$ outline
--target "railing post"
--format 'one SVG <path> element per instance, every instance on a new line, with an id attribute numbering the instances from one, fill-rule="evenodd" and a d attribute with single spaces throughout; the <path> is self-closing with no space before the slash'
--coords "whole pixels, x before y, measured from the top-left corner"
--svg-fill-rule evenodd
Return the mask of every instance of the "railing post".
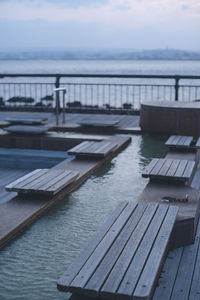
<path id="1" fill-rule="evenodd" d="M 175 101 L 178 101 L 179 99 L 179 80 L 180 80 L 179 76 L 175 76 L 175 87 L 174 85 L 175 89 Z"/>
<path id="2" fill-rule="evenodd" d="M 57 114 L 55 115 L 60 114 L 60 104 L 59 93 L 60 92 L 56 93 L 56 103 L 55 112 Z M 56 74 L 56 78 L 55 87 L 56 89 L 60 87 L 60 75 L 58 74 Z"/>

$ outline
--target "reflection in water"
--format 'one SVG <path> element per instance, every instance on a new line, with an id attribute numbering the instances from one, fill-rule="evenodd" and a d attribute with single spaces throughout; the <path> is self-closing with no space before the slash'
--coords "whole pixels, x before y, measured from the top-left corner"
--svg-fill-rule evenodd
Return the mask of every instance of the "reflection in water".
<path id="1" fill-rule="evenodd" d="M 30 227 L 20 236 L 1 251 L 0 260 L 0 272 L 1 276 L 0 285 L 0 299 L 5 300 L 19 299 L 20 300 L 47 300 L 69 299 L 69 294 L 58 292 L 56 286 L 57 280 L 99 226 L 103 222 L 119 201 L 136 201 L 149 179 L 141 178 L 141 172 L 145 164 L 153 156 L 158 156 L 164 153 L 163 140 L 158 136 L 153 136 L 147 135 L 141 136 L 137 135 L 132 137 L 132 143 L 110 162 L 106 164 L 89 178 L 79 188 L 63 199 L 41 218 Z"/>
<path id="2" fill-rule="evenodd" d="M 145 166 L 148 165 L 152 158 L 161 158 L 165 156 L 167 151 L 167 149 L 164 145 L 167 139 L 167 135 L 151 134 L 144 134 L 140 145 L 140 156 L 141 160 L 140 162 L 141 166 Z"/>

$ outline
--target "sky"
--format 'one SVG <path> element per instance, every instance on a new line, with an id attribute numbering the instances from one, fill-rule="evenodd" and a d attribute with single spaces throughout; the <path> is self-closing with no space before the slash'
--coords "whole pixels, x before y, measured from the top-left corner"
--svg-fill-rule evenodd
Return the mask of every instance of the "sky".
<path id="1" fill-rule="evenodd" d="M 100 49 L 133 49 L 137 50 L 148 49 L 178 49 L 200 51 L 200 0 L 0 0 L 0 49 L 15 48 L 56 48 L 69 49 L 73 48 Z"/>

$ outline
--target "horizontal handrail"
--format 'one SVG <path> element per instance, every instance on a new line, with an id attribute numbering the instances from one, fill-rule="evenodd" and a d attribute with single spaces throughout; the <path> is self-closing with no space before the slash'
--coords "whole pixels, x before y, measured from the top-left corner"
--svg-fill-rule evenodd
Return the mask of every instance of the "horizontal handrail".
<path id="1" fill-rule="evenodd" d="M 9 77 L 71 77 L 75 78 L 73 77 L 96 78 L 141 78 L 168 79 L 180 79 L 178 80 L 185 79 L 200 79 L 200 75 L 162 75 L 134 74 L 84 74 L 72 74 L 65 74 L 67 73 L 60 74 L 55 73 L 57 74 L 50 73 L 52 74 L 46 73 L 48 74 L 40 73 L 17 73 L 13 74 L 7 73 L 0 73 L 0 78 Z"/>

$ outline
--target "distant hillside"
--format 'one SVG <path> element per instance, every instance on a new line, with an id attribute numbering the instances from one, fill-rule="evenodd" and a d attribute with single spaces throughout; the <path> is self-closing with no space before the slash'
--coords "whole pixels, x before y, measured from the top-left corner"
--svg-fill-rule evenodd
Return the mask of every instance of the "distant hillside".
<path id="1" fill-rule="evenodd" d="M 38 59 L 47 60 L 200 60 L 200 52 L 185 51 L 183 50 L 169 49 L 161 50 L 163 49 L 149 50 L 143 50 L 139 51 L 133 50 L 88 50 L 82 49 L 68 50 L 55 50 L 49 49 L 47 50 L 35 49 L 31 50 L 0 50 L 0 60 L 40 60 Z"/>

